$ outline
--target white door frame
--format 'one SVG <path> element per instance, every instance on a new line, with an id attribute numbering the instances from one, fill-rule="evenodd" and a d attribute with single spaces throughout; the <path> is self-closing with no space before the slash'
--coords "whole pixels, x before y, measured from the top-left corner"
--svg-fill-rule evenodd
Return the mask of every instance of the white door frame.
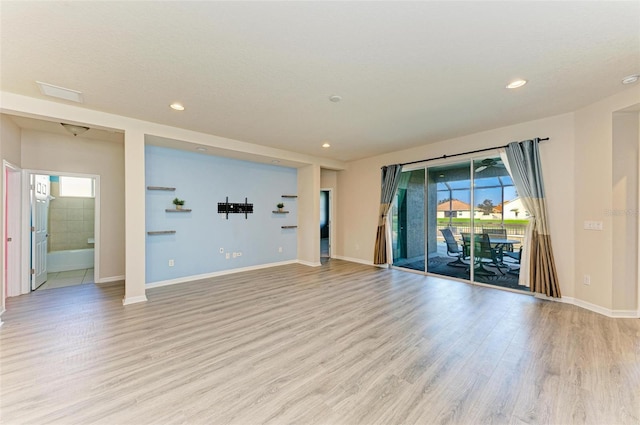
<path id="1" fill-rule="evenodd" d="M 2 242 L 5 248 L 4 255 L 2 259 L 2 268 L 3 272 L 0 281 L 1 286 L 0 291 L 1 297 L 0 314 L 5 311 L 5 301 L 8 294 L 20 294 L 21 271 L 20 267 L 9 267 L 7 259 L 10 257 L 12 266 L 17 263 L 20 264 L 21 250 L 20 224 L 21 194 L 21 178 L 22 174 L 20 168 L 3 159 L 3 165 L 2 170 L 4 181 L 2 204 L 3 217 L 5 218 L 2 223 L 4 240 Z M 12 239 L 11 244 L 5 243 L 10 236 Z M 16 178 L 7 179 L 9 174 Z"/>
<path id="2" fill-rule="evenodd" d="M 334 212 L 333 214 L 334 209 L 333 194 L 333 188 L 321 188 L 320 191 L 323 192 L 328 192 L 329 212 L 328 218 L 329 230 L 329 258 L 333 258 L 333 245 L 335 238 L 334 221 L 333 216 L 334 218 Z"/>
<path id="3" fill-rule="evenodd" d="M 43 175 L 93 178 L 95 182 L 94 229 L 94 281 L 98 283 L 100 274 L 100 197 L 100 175 L 46 170 L 24 169 L 22 177 L 22 206 L 23 204 L 22 213 L 22 276 L 21 293 L 24 294 L 31 292 L 31 280 L 30 267 L 31 253 L 30 242 L 31 238 L 30 223 L 31 219 L 30 190 L 30 179 L 31 175 Z"/>

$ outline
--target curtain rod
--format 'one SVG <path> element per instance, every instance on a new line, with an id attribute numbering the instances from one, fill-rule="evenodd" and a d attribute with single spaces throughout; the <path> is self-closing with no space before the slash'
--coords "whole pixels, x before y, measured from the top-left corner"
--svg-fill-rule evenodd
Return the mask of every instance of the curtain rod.
<path id="1" fill-rule="evenodd" d="M 507 147 L 509 145 L 502 145 L 504 146 L 499 146 L 488 148 L 481 149 L 460 153 L 448 155 L 444 155 L 437 157 L 420 160 L 405 163 L 397 164 L 402 166 L 441 159 L 444 159 L 454 157 L 471 154 L 483 152 Z M 548 136 L 547 138 L 537 138 L 538 142 L 545 141 L 549 140 Z"/>

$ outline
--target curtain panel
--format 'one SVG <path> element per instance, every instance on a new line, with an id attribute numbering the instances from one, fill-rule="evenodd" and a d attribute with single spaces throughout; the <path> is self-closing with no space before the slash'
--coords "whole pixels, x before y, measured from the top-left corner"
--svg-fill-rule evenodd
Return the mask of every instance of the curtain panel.
<path id="1" fill-rule="evenodd" d="M 382 174 L 381 195 L 380 200 L 379 215 L 374 252 L 374 264 L 389 264 L 392 260 L 391 250 L 392 246 L 391 235 L 391 228 L 388 217 L 396 191 L 398 187 L 402 166 L 397 164 L 382 167 L 381 174 Z"/>
<path id="2" fill-rule="evenodd" d="M 531 215 L 528 227 L 526 232 L 528 256 L 524 257 L 528 262 L 520 272 L 525 274 L 528 266 L 529 284 L 532 292 L 541 293 L 551 297 L 560 298 L 561 296 L 548 226 L 547 211 L 540 159 L 538 144 L 540 139 L 518 142 L 511 142 L 505 149 L 506 154 L 513 181 L 524 205 Z"/>

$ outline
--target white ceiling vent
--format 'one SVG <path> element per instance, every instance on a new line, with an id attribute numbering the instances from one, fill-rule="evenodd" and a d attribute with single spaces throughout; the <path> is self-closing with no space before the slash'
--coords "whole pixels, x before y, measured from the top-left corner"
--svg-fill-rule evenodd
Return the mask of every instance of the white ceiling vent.
<path id="1" fill-rule="evenodd" d="M 79 103 L 83 103 L 83 99 L 82 92 L 53 85 L 46 83 L 36 81 L 39 87 L 41 92 L 45 95 Z"/>

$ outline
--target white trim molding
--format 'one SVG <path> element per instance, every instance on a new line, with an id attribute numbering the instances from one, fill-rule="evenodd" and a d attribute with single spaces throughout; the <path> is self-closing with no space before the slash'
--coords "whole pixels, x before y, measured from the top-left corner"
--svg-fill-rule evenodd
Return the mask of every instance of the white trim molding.
<path id="1" fill-rule="evenodd" d="M 146 289 L 150 289 L 165 286 L 189 282 L 221 276 L 243 272 L 256 270 L 297 263 L 297 260 L 290 260 L 274 263 L 269 263 L 260 265 L 224 270 L 216 272 L 194 275 L 178 278 L 167 280 L 148 283 L 146 285 Z"/>
<path id="2" fill-rule="evenodd" d="M 378 265 L 374 264 L 373 261 L 370 261 L 356 258 L 343 256 L 335 255 L 331 257 L 337 259 L 356 263 L 383 268 L 390 268 L 388 264 L 384 264 Z"/>
<path id="3" fill-rule="evenodd" d="M 125 276 L 123 275 L 119 276 L 116 276 L 101 278 L 95 280 L 95 283 L 101 284 L 102 283 L 108 283 L 112 282 L 123 281 L 125 280 Z"/>
<path id="4" fill-rule="evenodd" d="M 124 298 L 122 302 L 123 306 L 129 305 L 137 303 L 146 302 L 148 297 L 144 296 L 138 296 L 136 297 Z"/>
<path id="5" fill-rule="evenodd" d="M 317 267 L 321 266 L 321 262 L 312 262 L 301 260 L 296 260 L 297 263 L 303 265 L 311 267 Z"/>
<path id="6" fill-rule="evenodd" d="M 611 318 L 640 318 L 640 311 L 636 310 L 613 310 L 578 299 L 571 297 L 567 297 L 557 298 L 549 297 L 543 294 L 535 294 L 535 297 L 540 299 L 570 304 L 586 309 Z"/>

